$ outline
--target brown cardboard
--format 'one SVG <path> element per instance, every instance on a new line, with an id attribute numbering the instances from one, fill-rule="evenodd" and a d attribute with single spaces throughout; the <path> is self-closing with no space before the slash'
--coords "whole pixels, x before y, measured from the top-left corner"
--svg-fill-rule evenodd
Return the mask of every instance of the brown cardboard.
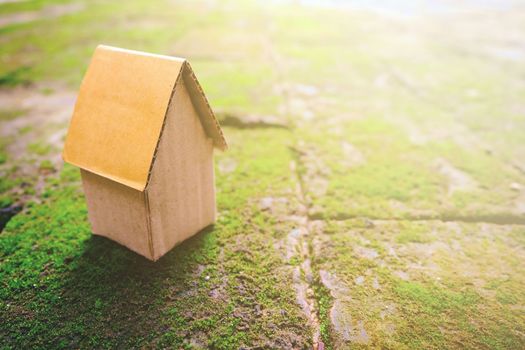
<path id="1" fill-rule="evenodd" d="M 88 208 L 88 217 L 92 228 L 92 232 L 98 235 L 107 237 L 119 243 L 140 254 L 152 259 L 150 252 L 150 246 L 147 223 L 148 213 L 145 200 L 145 193 L 82 169 L 81 174 L 83 186 Z"/>
<path id="2" fill-rule="evenodd" d="M 213 146 L 211 138 L 207 138 L 196 111 L 190 99 L 184 83 L 180 82 L 176 86 L 174 95 L 167 114 L 166 123 L 160 142 L 150 181 L 146 190 L 149 206 L 153 239 L 153 254 L 155 260 L 174 246 L 215 221 L 215 198 L 213 160 Z"/>
<path id="3" fill-rule="evenodd" d="M 219 125 L 190 66 L 184 59 L 155 55 L 103 46 L 99 46 L 96 50 L 80 89 L 67 137 L 63 155 L 65 161 L 80 167 L 83 185 L 88 206 L 88 214 L 93 233 L 107 237 L 152 260 L 156 260 L 177 244 L 215 221 L 215 195 L 213 165 L 213 148 L 227 149 L 227 145 Z"/>

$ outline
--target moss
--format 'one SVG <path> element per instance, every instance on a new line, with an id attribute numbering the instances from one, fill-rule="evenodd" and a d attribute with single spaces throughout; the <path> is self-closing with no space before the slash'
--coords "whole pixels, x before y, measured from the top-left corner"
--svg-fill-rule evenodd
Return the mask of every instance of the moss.
<path id="1" fill-rule="evenodd" d="M 3 195 L 1 196 L 0 197 L 0 208 L 5 208 L 13 204 L 13 199 L 7 196 Z"/>
<path id="2" fill-rule="evenodd" d="M 0 76 L 0 86 L 13 87 L 25 83 L 29 81 L 27 77 L 29 75 L 30 67 L 26 66 L 22 66 L 17 68 L 10 71 L 4 72 Z"/>
<path id="3" fill-rule="evenodd" d="M 496 295 L 496 299 L 501 303 L 506 304 L 516 305 L 519 301 L 518 296 L 512 293 L 507 292 L 500 290 L 499 289 Z"/>
<path id="4" fill-rule="evenodd" d="M 427 287 L 423 286 L 423 284 L 416 282 L 400 281 L 395 288 L 395 292 L 403 299 L 405 299 L 409 302 L 419 303 L 424 311 L 429 315 L 439 315 L 448 310 L 458 310 L 473 305 L 479 301 L 479 297 L 474 293 L 458 293 L 446 290 L 436 285 L 431 285 Z"/>
<path id="5" fill-rule="evenodd" d="M 333 335 L 331 326 L 330 311 L 333 303 L 333 299 L 330 295 L 330 291 L 323 285 L 321 281 L 317 278 L 315 282 L 313 290 L 315 295 L 316 307 L 318 311 L 319 322 L 320 328 L 319 330 L 320 334 L 320 341 L 322 341 L 325 346 L 325 349 L 329 350 L 334 348 L 334 344 L 332 343 Z"/>
<path id="6" fill-rule="evenodd" d="M 26 12 L 38 10 L 42 8 L 47 5 L 54 4 L 58 4 L 63 3 L 69 0 L 36 0 L 29 2 L 8 2 L 4 4 L 0 7 L 0 14 L 6 15 L 8 14 L 20 12 Z"/>
<path id="7" fill-rule="evenodd" d="M 397 234 L 396 239 L 397 243 L 427 243 L 435 240 L 426 224 L 411 223 L 407 225 L 401 223 L 399 229 L 399 234 Z"/>
<path id="8" fill-rule="evenodd" d="M 28 145 L 28 151 L 41 156 L 49 154 L 51 150 L 51 145 L 40 142 L 35 142 Z"/>
<path id="9" fill-rule="evenodd" d="M 0 165 L 6 163 L 6 162 L 8 159 L 7 147 L 11 139 L 10 137 L 6 137 L 1 139 L 0 140 Z"/>
<path id="10" fill-rule="evenodd" d="M 293 288 L 287 283 L 289 276 L 284 270 L 279 270 L 281 259 L 275 248 L 274 228 L 268 214 L 246 204 L 255 197 L 279 194 L 292 183 L 287 174 L 290 158 L 286 148 L 287 132 L 226 130 L 232 144 L 239 143 L 249 132 L 251 141 L 243 143 L 244 147 L 235 147 L 228 155 L 241 163 L 239 171 L 231 174 L 217 174 L 219 219 L 215 225 L 177 247 L 155 264 L 106 239 L 91 236 L 86 207 L 80 187 L 78 168 L 66 165 L 58 177 L 49 177 L 40 203 L 30 203 L 25 211 L 11 219 L 0 236 L 1 324 L 6 325 L 0 332 L 1 343 L 16 347 L 136 347 L 147 346 L 191 348 L 191 341 L 204 347 L 222 349 L 265 345 L 291 347 L 305 347 L 310 338 L 300 310 L 296 305 Z M 268 154 L 264 144 L 273 144 L 274 153 L 263 161 L 261 155 Z"/>
<path id="11" fill-rule="evenodd" d="M 20 135 L 24 135 L 28 133 L 33 130 L 33 127 L 30 125 L 26 126 L 25 126 L 19 129 L 19 131 Z"/>
<path id="12" fill-rule="evenodd" d="M 26 112 L 22 110 L 12 109 L 4 109 L 0 110 L 0 122 L 5 121 L 7 121 L 15 119 L 18 117 L 19 117 L 25 113 Z"/>
<path id="13" fill-rule="evenodd" d="M 521 343 L 515 332 L 524 326 L 513 307 L 525 299 L 525 295 L 521 291 L 524 282 L 517 272 L 521 254 L 512 248 L 520 245 L 514 238 L 514 230 L 497 225 L 489 227 L 498 238 L 497 242 L 483 238 L 480 224 L 453 224 L 436 221 L 409 222 L 397 221 L 372 221 L 366 224 L 360 219 L 343 222 L 330 222 L 326 225 L 329 236 L 316 248 L 319 254 L 314 267 L 333 273 L 339 280 L 335 292 L 330 294 L 323 285 L 318 297 L 330 308 L 336 298 L 340 300 L 338 313 L 346 313 L 353 320 L 362 321 L 370 339 L 367 346 L 394 348 L 445 348 L 458 346 L 470 348 L 494 348 L 511 349 Z M 341 336 L 330 325 L 329 316 L 325 314 L 331 339 L 341 345 L 360 346 L 350 342 L 341 342 Z M 377 257 L 355 253 L 359 246 L 376 247 Z M 363 281 L 356 285 L 355 279 L 360 276 Z M 499 261 L 496 268 L 492 261 Z M 506 273 L 514 277 L 505 278 Z M 343 292 L 345 285 L 349 292 Z"/>
<path id="14" fill-rule="evenodd" d="M 189 19 L 194 19 L 198 12 L 188 6 L 182 11 L 165 10 L 164 6 L 153 7 L 144 1 L 134 1 L 124 7 L 109 3 L 101 2 L 90 3 L 88 12 L 84 9 L 49 20 L 38 20 L 4 27 L 2 31 L 6 41 L 1 47 L 0 54 L 10 56 L 0 71 L 0 83 L 10 86 L 26 82 L 61 79 L 75 86 L 79 83 L 94 47 L 101 42 L 118 46 L 131 47 L 156 52 L 165 52 L 167 46 L 176 40 L 186 28 Z M 141 18 L 132 27 L 122 18 Z M 37 8 L 41 8 L 44 2 L 38 2 Z M 113 33 L 108 37 L 108 29 Z"/>
<path id="15" fill-rule="evenodd" d="M 4 193 L 13 188 L 14 188 L 22 182 L 22 179 L 18 178 L 13 178 L 8 176 L 3 178 L 0 181 L 0 193 Z"/>
<path id="16" fill-rule="evenodd" d="M 51 161 L 46 159 L 40 162 L 39 169 L 45 171 L 53 171 L 55 170 L 55 166 L 54 165 Z"/>
<path id="17" fill-rule="evenodd" d="M 323 159 L 322 170 L 325 174 L 316 175 L 325 178 L 328 184 L 326 194 L 316 195 L 316 183 L 310 181 L 304 167 L 302 173 L 305 178 L 307 191 L 311 188 L 314 205 L 320 208 L 321 216 L 328 218 L 351 218 L 361 216 L 371 218 L 400 218 L 417 216 L 413 212 L 427 210 L 432 216 L 436 214 L 435 202 L 439 195 L 439 178 L 430 166 L 420 161 L 404 135 L 387 123 L 377 118 L 370 118 L 362 121 L 355 121 L 341 125 L 344 133 L 326 140 L 322 133 L 317 133 L 312 130 L 301 130 L 301 139 L 306 142 L 305 148 L 312 149 L 311 154 L 307 153 L 303 160 L 306 168 L 317 163 L 319 158 Z M 362 161 L 356 164 L 345 154 L 342 146 L 345 142 L 351 144 L 362 153 Z"/>
<path id="18" fill-rule="evenodd" d="M 3 208 L 13 203 L 18 199 L 16 195 L 12 194 L 12 190 L 21 184 L 25 180 L 14 175 L 17 170 L 17 166 L 13 166 L 9 168 L 5 168 L 1 171 L 0 182 L 0 201 L 2 204 L 0 207 Z M 0 140 L 0 165 L 4 164 L 10 160 L 7 151 L 7 146 L 11 141 L 11 137 L 6 137 Z"/>

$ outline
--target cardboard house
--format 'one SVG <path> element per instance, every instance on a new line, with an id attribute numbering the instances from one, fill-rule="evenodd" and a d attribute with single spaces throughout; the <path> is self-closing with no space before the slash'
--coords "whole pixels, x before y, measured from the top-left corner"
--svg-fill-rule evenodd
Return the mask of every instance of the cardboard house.
<path id="1" fill-rule="evenodd" d="M 189 64 L 185 59 L 151 54 L 98 45 L 82 82 L 67 135 L 63 152 L 64 161 L 79 167 L 88 208 L 88 216 L 94 234 L 105 236 L 154 261 L 158 259 L 176 245 L 214 222 L 216 209 L 215 202 L 213 148 L 225 150 L 227 145 L 219 125 Z"/>

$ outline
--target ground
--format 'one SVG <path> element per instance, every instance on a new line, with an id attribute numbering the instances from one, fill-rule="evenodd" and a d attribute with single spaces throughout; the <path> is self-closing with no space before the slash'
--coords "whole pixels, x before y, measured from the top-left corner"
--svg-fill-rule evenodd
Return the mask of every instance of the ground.
<path id="1" fill-rule="evenodd" d="M 525 41 L 525 5 L 509 1 L 416 1 L 412 2 L 312 1 L 233 2 L 223 1 L 111 1 L 0 1 L 0 299 L 0 348 L 161 348 L 264 349 L 424 348 L 525 349 Z M 78 169 L 61 163 L 60 152 L 77 91 L 95 45 L 101 43 L 188 58 L 223 126 L 231 149 L 216 155 L 218 223 L 180 245 L 155 264 L 108 240 L 91 235 Z"/>

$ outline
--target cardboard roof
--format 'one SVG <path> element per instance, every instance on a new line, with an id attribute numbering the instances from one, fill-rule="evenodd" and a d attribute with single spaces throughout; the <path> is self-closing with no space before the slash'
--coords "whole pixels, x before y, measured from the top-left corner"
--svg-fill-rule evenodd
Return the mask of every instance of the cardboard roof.
<path id="1" fill-rule="evenodd" d="M 178 82 L 182 78 L 207 134 L 213 141 L 215 147 L 223 150 L 228 148 L 219 125 L 189 64 L 185 59 L 151 54 L 101 45 L 96 48 L 90 64 L 82 82 L 64 146 L 63 159 L 67 162 L 94 173 L 143 192 L 148 183 L 157 147 L 172 94 Z"/>

